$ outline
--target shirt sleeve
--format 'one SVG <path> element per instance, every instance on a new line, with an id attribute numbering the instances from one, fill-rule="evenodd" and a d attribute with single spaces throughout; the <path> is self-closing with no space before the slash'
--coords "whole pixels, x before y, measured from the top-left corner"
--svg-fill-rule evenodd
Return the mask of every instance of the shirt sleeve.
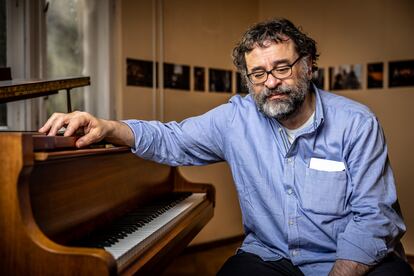
<path id="1" fill-rule="evenodd" d="M 389 163 L 386 144 L 383 132 L 376 118 L 372 117 L 364 121 L 355 134 L 347 160 L 348 173 L 352 186 L 352 191 L 350 202 L 353 217 L 346 227 L 344 232 L 339 234 L 337 244 L 337 258 L 351 260 L 369 265 L 376 264 L 397 246 L 401 237 L 405 231 L 405 227 L 399 211 L 393 174 Z"/>
<path id="2" fill-rule="evenodd" d="M 134 134 L 135 140 L 135 145 L 132 149 L 133 153 L 143 158 L 172 166 L 199 165 L 203 165 L 221 161 L 223 160 L 223 154 L 222 131 L 226 129 L 227 119 L 227 113 L 231 112 L 231 104 L 225 104 L 214 109 L 200 116 L 189 118 L 179 123 L 173 122 L 164 123 L 157 121 L 125 120 L 124 122 L 130 127 Z"/>

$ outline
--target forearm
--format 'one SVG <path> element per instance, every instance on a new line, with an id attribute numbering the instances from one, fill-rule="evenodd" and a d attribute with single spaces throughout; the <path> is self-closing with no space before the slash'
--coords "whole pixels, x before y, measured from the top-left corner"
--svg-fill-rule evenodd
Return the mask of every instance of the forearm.
<path id="1" fill-rule="evenodd" d="M 102 120 L 106 126 L 106 129 L 105 140 L 111 143 L 118 145 L 125 145 L 130 147 L 134 147 L 134 135 L 132 131 L 127 124 L 118 121 Z"/>
<path id="2" fill-rule="evenodd" d="M 348 260 L 337 260 L 334 265 L 330 273 L 329 272 L 329 276 L 359 276 L 364 275 L 369 271 L 370 267 L 370 266 L 360 263 Z"/>
<path id="3" fill-rule="evenodd" d="M 216 143 L 210 136 L 204 135 L 200 128 L 206 129 L 210 126 L 201 125 L 193 121 L 200 118 L 190 118 L 181 123 L 174 122 L 164 123 L 157 121 L 152 121 L 130 120 L 122 121 L 132 130 L 134 137 L 134 146 L 132 152 L 140 157 L 171 166 L 204 165 L 219 161 L 222 161 L 220 148 L 215 147 Z"/>

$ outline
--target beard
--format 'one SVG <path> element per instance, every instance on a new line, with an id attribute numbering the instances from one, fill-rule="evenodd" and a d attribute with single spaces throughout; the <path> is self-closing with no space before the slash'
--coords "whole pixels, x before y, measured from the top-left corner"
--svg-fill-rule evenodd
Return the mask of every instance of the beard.
<path id="1" fill-rule="evenodd" d="M 254 93 L 252 85 L 249 85 L 249 92 L 255 101 L 259 111 L 269 117 L 277 119 L 278 121 L 282 121 L 288 119 L 296 113 L 302 105 L 309 90 L 310 86 L 310 82 L 307 78 L 306 73 L 306 68 L 302 69 L 294 85 L 281 85 L 273 89 L 268 89 L 265 85 L 263 90 L 258 93 Z M 285 97 L 272 100 L 269 98 L 274 95 L 285 95 Z"/>

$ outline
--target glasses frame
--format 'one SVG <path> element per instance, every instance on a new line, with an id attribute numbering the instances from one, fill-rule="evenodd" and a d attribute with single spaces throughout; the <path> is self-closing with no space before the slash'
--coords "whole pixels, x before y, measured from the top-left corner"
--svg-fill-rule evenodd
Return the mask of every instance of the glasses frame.
<path id="1" fill-rule="evenodd" d="M 299 56 L 297 59 L 290 64 L 285 65 L 277 67 L 275 67 L 268 71 L 264 70 L 263 72 L 266 73 L 266 77 L 264 81 L 256 83 L 251 80 L 250 76 L 259 72 L 261 72 L 263 71 L 258 71 L 250 73 L 246 75 L 250 82 L 254 85 L 257 85 L 264 84 L 268 79 L 270 73 L 274 78 L 281 80 L 284 80 L 290 78 L 292 75 L 293 70 L 292 69 L 294 66 L 303 56 Z M 290 74 L 287 76 L 282 78 L 276 77 L 273 73 L 274 70 L 282 68 L 286 68 L 284 67 L 289 67 L 290 71 Z"/>

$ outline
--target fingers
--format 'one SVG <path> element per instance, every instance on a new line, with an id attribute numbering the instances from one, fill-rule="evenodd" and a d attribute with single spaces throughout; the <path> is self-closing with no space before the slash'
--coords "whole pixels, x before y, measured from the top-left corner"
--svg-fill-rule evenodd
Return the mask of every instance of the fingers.
<path id="1" fill-rule="evenodd" d="M 49 136 L 54 136 L 63 126 L 67 126 L 63 136 L 70 136 L 74 134 L 78 129 L 87 125 L 95 118 L 88 113 L 76 111 L 68 114 L 58 113 L 54 113 L 47 121 L 44 126 L 39 129 L 39 132 L 46 134 Z"/>
<path id="2" fill-rule="evenodd" d="M 104 137 L 102 130 L 102 128 L 96 127 L 95 128 L 91 128 L 90 131 L 85 131 L 85 135 L 76 140 L 76 145 L 78 148 L 82 147 L 101 141 Z"/>
<path id="3" fill-rule="evenodd" d="M 52 123 L 52 124 L 47 135 L 50 136 L 55 136 L 60 129 L 68 124 L 69 118 L 68 114 L 61 114 L 60 116 L 56 116 Z"/>
<path id="4" fill-rule="evenodd" d="M 68 122 L 66 128 L 66 132 L 65 130 L 64 136 L 71 136 L 79 129 L 85 126 L 90 124 L 90 122 L 91 118 L 93 117 L 86 113 L 76 113 L 78 114 L 73 114 L 72 116 Z"/>
<path id="5" fill-rule="evenodd" d="M 51 126 L 54 119 L 53 119 L 56 113 L 54 113 L 47 121 L 38 131 L 42 133 L 48 133 L 49 130 Z"/>
<path id="6" fill-rule="evenodd" d="M 79 129 L 83 128 L 85 135 L 76 140 L 76 147 L 83 147 L 102 140 L 105 135 L 104 121 L 96 118 L 88 113 L 76 111 L 68 114 L 58 113 L 54 113 L 48 120 L 43 127 L 38 131 L 44 133 L 50 136 L 56 135 L 59 129 L 66 125 L 66 129 L 63 136 L 71 136 Z"/>
<path id="7" fill-rule="evenodd" d="M 39 130 L 39 132 L 49 135 L 56 135 L 56 133 L 60 128 L 64 126 L 64 121 L 66 121 L 62 118 L 67 114 L 59 113 L 54 113 L 47 121 Z"/>

